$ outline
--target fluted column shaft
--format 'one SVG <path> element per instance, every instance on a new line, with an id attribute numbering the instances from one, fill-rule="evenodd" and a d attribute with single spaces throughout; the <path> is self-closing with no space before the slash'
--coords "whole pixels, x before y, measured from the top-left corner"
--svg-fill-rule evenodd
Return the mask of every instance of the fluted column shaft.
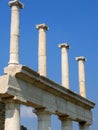
<path id="1" fill-rule="evenodd" d="M 68 53 L 69 45 L 66 43 L 62 44 L 59 44 L 59 46 L 61 49 L 61 64 L 62 78 L 62 86 L 63 86 L 69 89 L 69 70 L 68 57 Z"/>
<path id="2" fill-rule="evenodd" d="M 85 79 L 85 71 L 84 62 L 87 60 L 83 57 L 77 57 L 76 59 L 78 62 L 78 71 L 79 75 L 78 73 L 79 77 L 79 83 L 80 95 L 84 97 L 86 97 L 86 92 Z"/>
<path id="3" fill-rule="evenodd" d="M 61 130 L 72 130 L 72 120 L 65 117 L 61 117 L 63 116 L 59 117 L 59 118 L 61 121 Z"/>
<path id="4" fill-rule="evenodd" d="M 10 40 L 10 56 L 9 65 L 15 65 L 19 64 L 19 34 L 20 36 L 19 31 L 19 21 L 20 23 L 19 16 L 19 8 L 23 8 L 23 4 L 20 2 L 18 1 L 20 0 L 14 0 L 9 2 L 9 6 L 10 6 L 12 11 L 11 14 L 11 25 Z"/>
<path id="5" fill-rule="evenodd" d="M 38 24 L 37 26 L 36 24 L 36 29 L 40 30 L 39 31 L 38 47 L 38 71 L 41 75 L 46 76 L 47 74 L 46 70 L 47 72 L 46 67 L 47 69 L 46 62 L 46 30 L 48 30 L 48 27 L 44 24 Z"/>
<path id="6" fill-rule="evenodd" d="M 20 130 L 20 105 L 13 102 L 10 102 L 6 103 L 5 117 L 5 126 L 4 130 Z"/>
<path id="7" fill-rule="evenodd" d="M 50 119 L 51 115 L 50 112 L 45 111 L 42 109 L 35 109 L 34 111 L 36 114 L 38 118 L 38 130 L 51 130 Z"/>

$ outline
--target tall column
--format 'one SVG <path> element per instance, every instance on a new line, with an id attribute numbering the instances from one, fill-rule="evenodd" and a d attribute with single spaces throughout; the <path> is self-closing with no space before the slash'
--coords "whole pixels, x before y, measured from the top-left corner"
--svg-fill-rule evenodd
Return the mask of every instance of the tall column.
<path id="1" fill-rule="evenodd" d="M 83 123 L 79 123 L 79 130 L 89 130 L 89 124 Z"/>
<path id="2" fill-rule="evenodd" d="M 59 48 L 61 48 L 61 54 L 62 52 L 61 57 L 61 63 L 62 77 L 62 86 L 63 86 L 69 89 L 69 72 L 68 59 L 68 49 L 70 48 L 68 44 L 66 43 L 62 43 L 64 44 L 59 44 Z"/>
<path id="3" fill-rule="evenodd" d="M 76 59 L 78 62 L 78 67 L 79 73 L 78 71 L 79 75 L 79 83 L 80 89 L 79 87 L 80 91 L 80 95 L 86 98 L 86 94 L 85 81 L 85 72 L 84 63 L 86 60 L 86 58 L 82 56 L 80 57 L 76 57 Z"/>
<path id="4" fill-rule="evenodd" d="M 19 8 L 22 9 L 23 8 L 23 4 L 20 2 L 18 1 L 20 0 L 14 0 L 9 2 L 9 6 L 10 6 L 12 11 L 11 16 L 11 25 L 10 40 L 10 56 L 9 65 L 15 65 L 19 64 L 19 21 L 20 23 L 19 18 Z"/>
<path id="5" fill-rule="evenodd" d="M 61 121 L 61 126 L 62 128 L 60 129 L 65 130 L 72 130 L 72 120 L 63 116 L 60 116 L 59 118 Z"/>
<path id="6" fill-rule="evenodd" d="M 13 102 L 14 101 L 10 102 L 11 101 L 7 102 L 6 103 L 5 117 L 5 129 L 3 130 L 20 130 L 20 105 Z"/>
<path id="7" fill-rule="evenodd" d="M 47 66 L 46 68 L 46 30 L 48 30 L 48 29 L 47 25 L 43 24 L 38 24 L 37 26 L 36 24 L 36 29 L 40 30 L 39 31 L 39 38 L 38 43 L 39 41 L 38 48 L 38 71 L 41 75 L 46 76 L 47 75 L 46 72 L 47 74 L 46 70 Z"/>
<path id="8" fill-rule="evenodd" d="M 43 109 L 35 109 L 34 111 L 36 114 L 38 118 L 38 130 L 51 130 L 50 120 L 51 114 L 50 112 L 46 111 Z"/>

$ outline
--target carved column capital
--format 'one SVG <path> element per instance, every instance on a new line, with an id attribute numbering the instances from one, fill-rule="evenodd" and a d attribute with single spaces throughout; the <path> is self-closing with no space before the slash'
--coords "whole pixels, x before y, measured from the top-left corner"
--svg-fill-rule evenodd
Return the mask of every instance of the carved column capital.
<path id="1" fill-rule="evenodd" d="M 83 56 L 79 56 L 81 57 L 76 57 L 76 60 L 79 61 L 84 61 L 84 62 L 88 60 Z"/>
<path id="2" fill-rule="evenodd" d="M 12 1 L 11 1 L 8 3 L 10 7 L 15 6 L 19 7 L 21 10 L 24 6 L 25 5 L 18 0 L 14 0 Z"/>
<path id="3" fill-rule="evenodd" d="M 64 43 L 62 43 L 58 45 L 59 48 L 63 48 L 70 49 L 70 47 L 68 43 L 66 42 Z"/>
<path id="4" fill-rule="evenodd" d="M 41 29 L 48 30 L 49 29 L 47 25 L 45 24 L 38 24 L 37 26 L 36 24 L 36 28 L 37 30 Z"/>
<path id="5" fill-rule="evenodd" d="M 38 108 L 34 110 L 34 114 L 35 112 L 38 118 L 38 130 L 50 130 L 51 128 L 50 121 L 51 113 L 43 108 Z"/>

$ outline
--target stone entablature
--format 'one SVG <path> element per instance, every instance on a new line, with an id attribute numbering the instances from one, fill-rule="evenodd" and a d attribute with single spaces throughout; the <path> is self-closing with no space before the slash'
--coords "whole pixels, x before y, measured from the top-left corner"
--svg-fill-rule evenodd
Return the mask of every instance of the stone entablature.
<path id="1" fill-rule="evenodd" d="M 14 67 L 6 68 L 5 71 L 6 75 L 0 77 L 0 93 L 2 96 L 2 98 L 9 97 L 13 97 L 13 100 L 17 101 L 21 104 L 28 105 L 26 106 L 31 106 L 35 108 L 45 108 L 45 110 L 51 112 L 52 114 L 56 114 L 60 116 L 66 115 L 67 116 L 71 119 L 75 121 L 81 122 L 85 122 L 89 124 L 92 124 L 92 114 L 91 109 L 95 107 L 94 106 L 95 104 L 87 99 L 84 98 L 70 90 L 65 88 L 51 80 L 43 76 L 42 76 L 33 70 L 25 66 L 19 65 L 21 66 L 16 67 L 16 69 Z M 11 72 L 10 70 L 11 68 Z"/>

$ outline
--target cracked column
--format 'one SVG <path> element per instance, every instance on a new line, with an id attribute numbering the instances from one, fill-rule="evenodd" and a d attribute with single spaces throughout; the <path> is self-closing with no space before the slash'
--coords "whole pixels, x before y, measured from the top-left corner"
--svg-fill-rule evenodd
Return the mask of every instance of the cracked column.
<path id="1" fill-rule="evenodd" d="M 79 130 L 89 130 L 89 124 L 85 123 L 79 123 Z"/>
<path id="2" fill-rule="evenodd" d="M 62 126 L 61 130 L 72 130 L 72 120 L 68 118 L 65 117 L 67 116 L 60 116 L 59 118 L 61 121 L 61 128 Z"/>
<path id="3" fill-rule="evenodd" d="M 38 71 L 41 75 L 46 76 L 47 75 L 46 68 L 47 68 L 46 63 L 46 30 L 48 30 L 48 29 L 47 25 L 43 24 L 38 24 L 37 26 L 36 24 L 36 29 L 39 30 L 39 36 L 38 43 L 39 41 L 38 48 Z"/>
<path id="4" fill-rule="evenodd" d="M 68 49 L 70 48 L 68 44 L 66 43 L 62 43 L 64 44 L 59 44 L 59 48 L 61 48 L 61 54 L 62 52 L 61 57 L 61 62 L 62 76 L 62 86 L 63 86 L 69 89 L 69 72 L 68 59 Z"/>
<path id="5" fill-rule="evenodd" d="M 86 60 L 86 58 L 82 56 L 80 57 L 76 57 L 76 59 L 78 62 L 78 67 L 79 73 L 78 71 L 79 75 L 78 73 L 79 77 L 79 83 L 80 95 L 86 98 L 86 93 L 85 80 L 85 70 L 84 63 Z"/>
<path id="6" fill-rule="evenodd" d="M 9 102 L 6 101 L 5 104 L 6 104 L 5 115 L 5 129 L 3 130 L 20 130 L 20 105 L 16 103 L 13 101 L 9 100 Z"/>
<path id="7" fill-rule="evenodd" d="M 51 114 L 50 112 L 46 111 L 42 108 L 42 110 L 40 107 L 39 109 L 35 109 L 34 112 L 34 114 L 35 112 L 38 118 L 38 130 L 51 130 L 50 120 Z"/>
<path id="8" fill-rule="evenodd" d="M 9 2 L 9 6 L 10 6 L 12 11 L 11 16 L 11 25 L 10 40 L 10 57 L 9 64 L 10 66 L 19 64 L 19 34 L 20 36 L 19 31 L 19 21 L 20 23 L 19 18 L 19 9 L 22 9 L 23 8 L 23 4 L 20 2 L 18 1 L 20 0 L 14 0 Z"/>

